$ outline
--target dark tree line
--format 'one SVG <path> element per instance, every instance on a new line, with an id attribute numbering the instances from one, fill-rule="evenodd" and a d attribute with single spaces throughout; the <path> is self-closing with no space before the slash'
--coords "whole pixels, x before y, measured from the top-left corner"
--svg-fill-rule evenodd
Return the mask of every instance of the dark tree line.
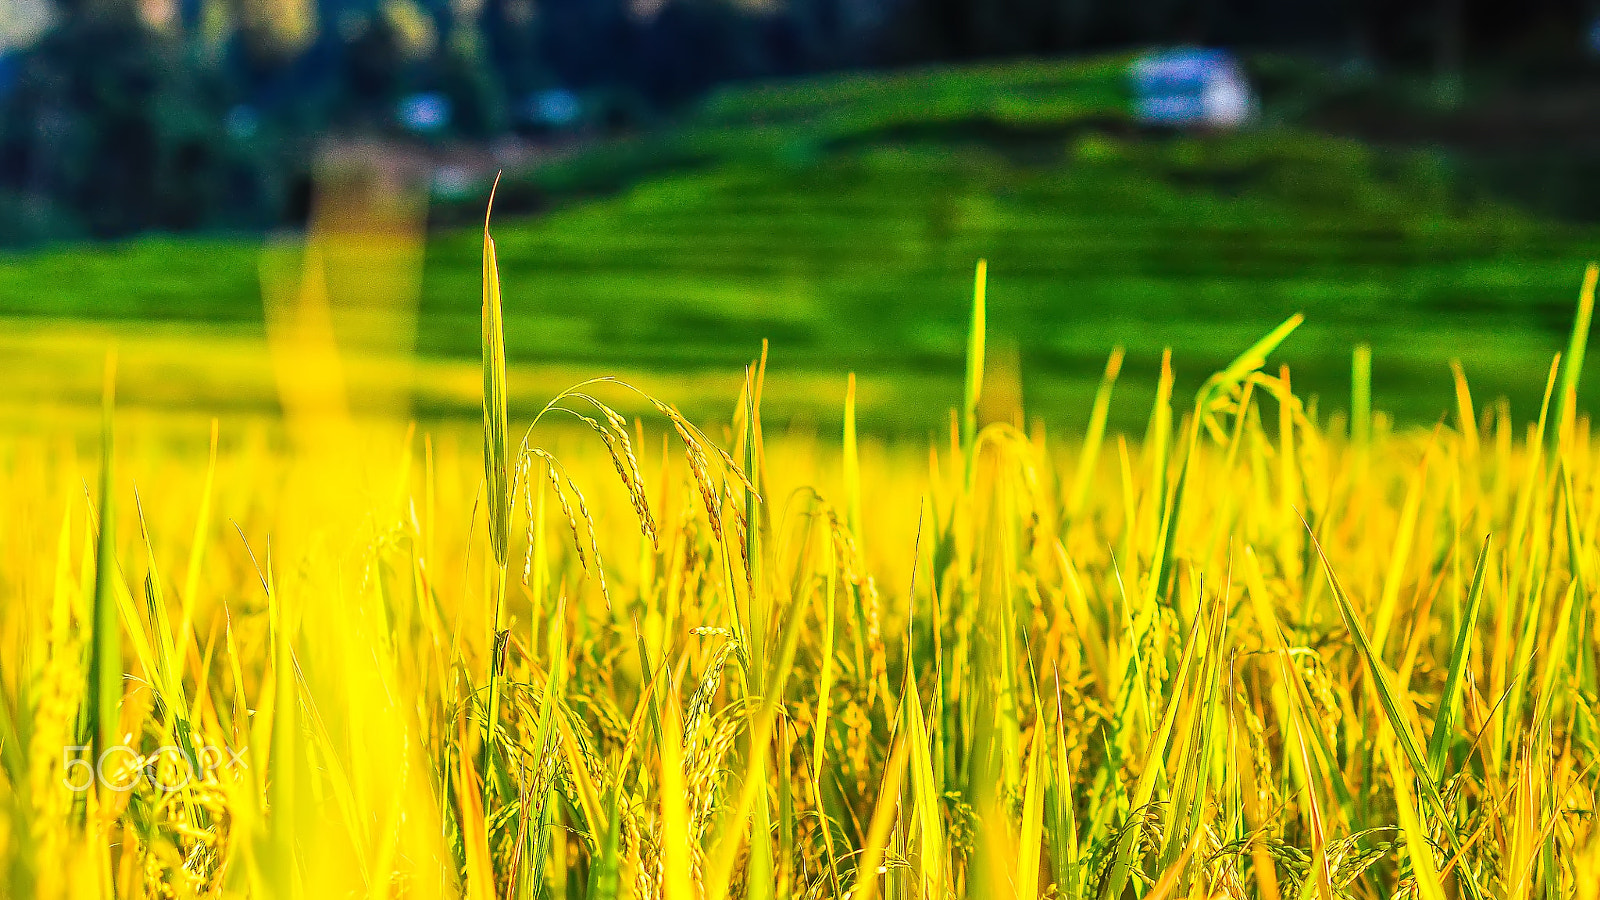
<path id="1" fill-rule="evenodd" d="M 1357 55 L 1380 65 L 1434 66 L 1441 53 L 1465 55 L 1467 62 L 1521 65 L 1570 64 L 1583 54 L 1587 33 L 1600 8 L 1593 0 L 1293 0 L 911 0 L 897 6 L 890 28 L 888 48 L 893 56 L 926 60 L 976 58 L 1027 53 L 1057 53 L 1086 48 L 1177 41 L 1231 45 L 1297 47 Z"/>
<path id="2" fill-rule="evenodd" d="M 80 233 L 116 235 L 150 227 L 177 230 L 230 224 L 231 211 L 253 207 L 266 187 L 256 155 L 227 141 L 221 126 L 225 116 L 227 88 L 213 69 L 191 64 L 182 45 L 149 33 L 128 4 L 110 4 L 87 9 L 84 0 L 64 0 L 61 21 L 31 48 L 0 105 L 0 238 L 22 239 Z"/>

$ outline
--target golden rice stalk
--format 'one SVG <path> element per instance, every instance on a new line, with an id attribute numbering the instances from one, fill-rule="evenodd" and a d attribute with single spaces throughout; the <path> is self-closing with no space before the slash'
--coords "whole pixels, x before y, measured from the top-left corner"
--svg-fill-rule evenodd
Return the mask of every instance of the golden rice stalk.
<path id="1" fill-rule="evenodd" d="M 493 205 L 492 189 L 484 224 L 482 259 L 482 339 L 484 466 L 487 494 L 490 540 L 496 562 L 503 568 L 507 562 L 511 510 L 509 434 L 507 422 L 506 381 L 502 303 L 494 239 L 490 236 L 489 223 Z"/>

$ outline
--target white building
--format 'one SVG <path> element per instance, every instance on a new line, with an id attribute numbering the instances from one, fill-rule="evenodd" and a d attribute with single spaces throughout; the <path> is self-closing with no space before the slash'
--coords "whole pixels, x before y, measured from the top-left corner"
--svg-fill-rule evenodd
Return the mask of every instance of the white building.
<path id="1" fill-rule="evenodd" d="M 1244 72 L 1232 55 L 1220 50 L 1180 49 L 1150 53 L 1136 59 L 1130 71 L 1134 94 L 1134 115 L 1144 124 L 1232 129 L 1245 124 L 1253 117 L 1256 102 Z"/>

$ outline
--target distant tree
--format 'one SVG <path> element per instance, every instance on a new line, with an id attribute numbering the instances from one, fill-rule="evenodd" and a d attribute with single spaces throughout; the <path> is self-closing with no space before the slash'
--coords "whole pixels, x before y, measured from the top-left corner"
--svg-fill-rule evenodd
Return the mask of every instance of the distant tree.
<path id="1" fill-rule="evenodd" d="M 894 3 L 890 0 L 793 0 L 784 8 L 783 19 L 794 47 L 792 67 L 806 69 L 830 69 L 873 62 L 872 41 L 891 13 Z"/>
<path id="2" fill-rule="evenodd" d="M 86 17 L 102 17 L 118 20 L 125 20 L 130 16 L 138 16 L 138 0 L 54 0 L 61 19 L 68 19 Z"/>
<path id="3" fill-rule="evenodd" d="M 536 5 L 539 18 L 539 53 L 557 77 L 568 86 L 581 88 L 614 85 L 631 64 L 633 26 L 629 0 L 544 0 Z"/>
<path id="4" fill-rule="evenodd" d="M 476 29 L 467 24 L 457 24 L 453 33 L 441 49 L 438 56 L 436 86 L 451 102 L 453 127 L 458 133 L 471 138 L 488 138 L 503 132 L 507 123 L 507 105 L 502 86 L 497 82 L 490 60 L 483 49 L 483 42 Z"/>
<path id="5" fill-rule="evenodd" d="M 0 107 L 0 183 L 14 192 L 46 201 L 60 214 L 72 216 L 92 235 L 113 236 L 148 228 L 177 229 L 247 223 L 266 206 L 264 176 L 255 157 L 222 129 L 228 108 L 227 92 L 215 73 L 195 64 L 177 39 L 147 29 L 133 5 L 122 0 L 63 0 L 62 16 L 24 57 L 19 81 Z"/>
<path id="6" fill-rule="evenodd" d="M 1213 12 L 1225 0 L 905 0 L 899 4 L 886 35 L 888 55 L 901 60 L 959 60 L 1025 54 L 1048 54 L 1075 51 L 1099 45 L 1165 42 L 1196 38 Z"/>
<path id="7" fill-rule="evenodd" d="M 1372 61 L 1435 70 L 1448 80 L 1469 60 L 1514 62 L 1518 66 L 1547 66 L 1553 61 L 1578 59 L 1590 24 L 1600 10 L 1592 0 L 1520 0 L 1514 4 L 1490 0 L 1248 0 L 896 0 L 879 51 L 897 61 L 954 60 L 1024 54 L 1046 54 L 1107 47 L 1184 42 L 1211 42 L 1231 45 L 1354 50 Z"/>
<path id="8" fill-rule="evenodd" d="M 532 0 L 486 0 L 481 15 L 481 46 L 487 62 L 499 79 L 504 96 L 512 103 L 521 103 L 531 92 L 553 86 L 552 77 L 545 60 L 539 37 L 544 18 L 539 6 Z"/>
<path id="9" fill-rule="evenodd" d="M 368 15 L 360 18 L 343 43 L 343 69 L 341 73 L 346 103 L 343 113 L 371 126 L 387 121 L 402 92 L 407 61 L 399 34 L 387 17 L 380 15 Z"/>

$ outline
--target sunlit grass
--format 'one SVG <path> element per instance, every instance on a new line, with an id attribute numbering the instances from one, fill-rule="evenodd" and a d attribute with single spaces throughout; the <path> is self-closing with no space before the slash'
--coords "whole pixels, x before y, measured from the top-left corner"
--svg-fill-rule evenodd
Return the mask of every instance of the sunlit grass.
<path id="1" fill-rule="evenodd" d="M 86 441 L 83 422 L 42 412 L 0 431 L 0 805 L 0 853 L 6 896 L 785 898 L 1595 897 L 1600 878 L 1595 802 L 1597 448 L 1576 396 L 1595 283 L 1589 274 L 1571 344 L 1543 376 L 1545 403 L 1532 421 L 1475 399 L 1457 370 L 1455 411 L 1434 428 L 1398 429 L 1373 405 L 1369 355 L 1355 351 L 1350 399 L 1303 400 L 1272 356 L 1300 322 L 1292 318 L 1184 397 L 1166 365 L 1143 433 L 1107 428 L 1123 354 L 1116 349 L 1082 422 L 1017 422 L 985 400 L 1008 389 L 985 361 L 985 270 L 978 267 L 965 384 L 930 444 L 858 431 L 854 379 L 829 382 L 838 424 L 771 432 L 761 425 L 762 396 L 785 377 L 762 357 L 730 382 L 724 425 L 698 428 L 672 405 L 607 378 L 555 393 L 537 416 L 507 408 L 497 259 L 484 232 L 482 425 L 407 425 L 403 410 L 352 412 L 365 376 L 337 380 L 310 331 L 273 346 L 302 368 L 276 375 L 287 419 L 233 425 L 117 414 L 111 385 L 128 378 L 127 358 L 107 370 L 104 435 Z M 86 783 L 72 760 L 114 751 Z"/>

